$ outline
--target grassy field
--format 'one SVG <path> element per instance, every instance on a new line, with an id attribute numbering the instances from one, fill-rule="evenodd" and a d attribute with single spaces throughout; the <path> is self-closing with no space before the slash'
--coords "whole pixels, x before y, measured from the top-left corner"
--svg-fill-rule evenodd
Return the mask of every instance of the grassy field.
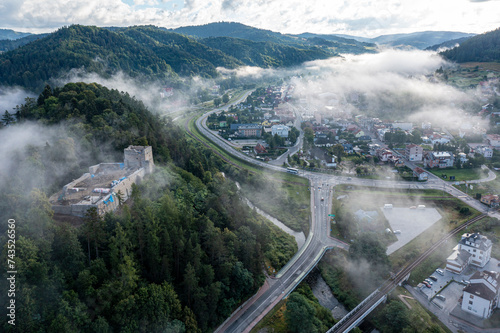
<path id="1" fill-rule="evenodd" d="M 500 194 L 500 178 L 498 174 L 498 172 L 494 171 L 497 175 L 496 179 L 491 181 L 477 184 L 473 184 L 473 188 L 471 191 L 470 186 L 467 190 L 465 186 L 465 185 L 456 185 L 454 186 L 464 192 L 468 191 L 466 192 L 473 197 L 474 197 L 476 193 L 485 194 Z"/>
<path id="2" fill-rule="evenodd" d="M 455 176 L 455 181 L 459 181 L 474 180 L 484 178 L 488 175 L 484 173 L 480 168 L 474 169 L 455 169 L 447 168 L 445 169 L 433 169 L 427 170 L 442 179 L 442 175 L 447 175 L 447 179 L 444 180 L 450 181 L 449 180 L 451 176 Z"/>
<path id="3" fill-rule="evenodd" d="M 500 63 L 496 62 L 466 62 L 468 63 L 464 63 L 460 64 L 461 67 L 468 68 L 475 68 L 476 66 L 481 70 L 487 70 L 500 72 Z"/>

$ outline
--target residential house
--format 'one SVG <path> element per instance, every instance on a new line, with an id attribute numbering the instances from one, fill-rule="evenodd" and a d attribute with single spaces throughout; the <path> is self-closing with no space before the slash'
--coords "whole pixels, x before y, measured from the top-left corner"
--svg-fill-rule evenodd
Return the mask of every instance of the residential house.
<path id="1" fill-rule="evenodd" d="M 423 152 L 423 148 L 420 146 L 415 144 L 411 144 L 406 146 L 405 153 L 405 158 L 409 161 L 422 161 Z"/>
<path id="2" fill-rule="evenodd" d="M 482 195 L 480 201 L 485 204 L 491 207 L 498 207 L 499 205 L 499 196 L 497 195 L 493 195 L 489 194 L 491 195 Z"/>
<path id="3" fill-rule="evenodd" d="M 385 162 L 389 161 L 393 156 L 393 152 L 388 149 L 380 149 L 377 151 L 377 155 L 380 161 Z"/>
<path id="4" fill-rule="evenodd" d="M 281 137 L 287 138 L 289 134 L 290 129 L 288 126 L 282 125 L 274 125 L 271 127 L 272 131 L 272 136 L 277 135 Z"/>
<path id="5" fill-rule="evenodd" d="M 492 158 L 493 154 L 493 149 L 489 148 L 491 147 L 483 146 L 479 146 L 473 149 L 475 154 L 476 153 L 477 153 L 484 156 L 486 158 Z"/>
<path id="6" fill-rule="evenodd" d="M 431 143 L 432 145 L 439 144 L 445 144 L 450 142 L 451 140 L 448 138 L 439 134 L 435 133 L 428 137 L 428 143 Z"/>
<path id="7" fill-rule="evenodd" d="M 419 167 L 416 167 L 413 171 L 413 176 L 418 178 L 417 179 L 420 181 L 424 181 L 428 180 L 428 172 L 423 169 Z"/>
<path id="8" fill-rule="evenodd" d="M 360 136 L 359 139 L 361 141 L 366 141 L 371 142 L 372 140 L 372 138 L 368 135 L 362 135 L 364 136 Z"/>
<path id="9" fill-rule="evenodd" d="M 347 154 L 352 154 L 354 152 L 353 147 L 353 145 L 349 143 L 346 143 L 342 144 L 342 145 L 344 149 L 344 152 Z"/>
<path id="10" fill-rule="evenodd" d="M 446 267 L 445 269 L 451 272 L 456 274 L 460 274 L 467 268 L 471 261 L 472 256 L 469 252 L 465 250 L 461 250 L 459 244 L 453 248 L 452 254 L 447 258 L 446 263 Z"/>
<path id="11" fill-rule="evenodd" d="M 267 153 L 267 151 L 264 146 L 259 143 L 254 147 L 254 150 L 255 154 L 262 154 Z"/>
<path id="12" fill-rule="evenodd" d="M 413 128 L 413 123 L 409 122 L 394 122 L 396 123 L 392 123 L 392 128 L 396 129 L 397 128 L 398 128 L 404 131 L 411 131 Z"/>
<path id="13" fill-rule="evenodd" d="M 454 160 L 453 158 L 453 154 L 449 152 L 429 152 L 425 154 L 424 161 L 424 167 L 433 168 L 437 167 L 441 168 L 452 167 L 453 165 Z"/>
<path id="14" fill-rule="evenodd" d="M 461 307 L 463 311 L 467 312 L 482 318 L 489 318 L 494 310 L 499 307 L 500 291 L 500 273 L 491 271 L 478 271 L 471 276 L 470 283 L 464 290 Z"/>
<path id="15" fill-rule="evenodd" d="M 267 120 L 265 120 L 260 124 L 264 127 L 271 127 L 272 125 L 270 121 L 266 119 Z"/>
<path id="16" fill-rule="evenodd" d="M 336 167 L 337 165 L 336 161 L 336 157 L 337 156 L 333 155 L 326 158 L 325 159 L 324 163 L 326 167 Z"/>
<path id="17" fill-rule="evenodd" d="M 461 163 L 466 163 L 468 160 L 467 155 L 464 153 L 458 153 L 457 156 L 457 160 Z"/>
<path id="18" fill-rule="evenodd" d="M 486 139 L 489 145 L 496 148 L 499 147 L 500 147 L 500 135 L 496 134 L 488 134 L 487 136 L 486 134 Z"/>
<path id="19" fill-rule="evenodd" d="M 472 255 L 471 264 L 476 266 L 483 267 L 488 263 L 491 257 L 492 243 L 486 236 L 481 235 L 478 233 L 464 233 L 461 238 L 458 244 L 460 250 L 464 250 L 468 252 Z"/>

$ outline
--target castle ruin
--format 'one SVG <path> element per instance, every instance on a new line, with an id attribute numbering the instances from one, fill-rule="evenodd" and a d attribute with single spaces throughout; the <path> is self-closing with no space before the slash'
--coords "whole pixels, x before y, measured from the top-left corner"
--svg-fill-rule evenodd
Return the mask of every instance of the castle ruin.
<path id="1" fill-rule="evenodd" d="M 143 179 L 145 175 L 152 173 L 154 169 L 154 164 L 152 150 L 151 146 L 130 146 L 124 150 L 124 163 L 102 163 L 89 167 L 89 172 L 84 174 L 79 178 L 65 185 L 62 190 L 50 197 L 52 208 L 56 214 L 71 215 L 80 217 L 84 217 L 87 210 L 92 207 L 96 207 L 98 212 L 101 216 L 108 212 L 113 211 L 118 208 L 121 202 L 126 202 L 132 193 L 132 184 L 138 183 Z"/>

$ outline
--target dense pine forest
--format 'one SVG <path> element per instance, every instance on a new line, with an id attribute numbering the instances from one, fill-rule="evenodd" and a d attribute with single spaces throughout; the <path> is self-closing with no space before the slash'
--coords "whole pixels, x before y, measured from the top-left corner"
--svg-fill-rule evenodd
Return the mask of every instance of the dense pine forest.
<path id="1" fill-rule="evenodd" d="M 30 131 L 51 131 L 56 139 L 26 146 L 12 157 L 11 170 L 0 175 L 0 217 L 16 219 L 16 263 L 18 272 L 16 286 L 17 321 L 15 328 L 4 321 L 1 331 L 9 332 L 210 332 L 223 321 L 263 283 L 262 263 L 266 260 L 278 269 L 286 263 L 297 249 L 294 240 L 260 217 L 243 202 L 231 177 L 243 181 L 255 177 L 227 165 L 210 151 L 185 137 L 185 133 L 171 122 L 149 112 L 142 103 L 127 95 L 96 84 L 72 83 L 52 90 L 48 85 L 37 99 L 27 99 L 25 104 L 17 108 L 17 123 L 9 125 L 8 131 L 26 128 Z M 116 212 L 100 217 L 91 209 L 84 219 L 66 219 L 54 215 L 47 197 L 97 162 L 121 160 L 123 149 L 130 144 L 152 145 L 157 171 L 134 188 L 132 198 Z M 0 298 L 1 316 L 6 317 L 6 298 Z M 2 261 L 7 262 L 7 246 L 3 238 Z M 5 275 L 0 282 L 2 290 L 8 290 Z M 6 226 L 2 223 L 1 238 L 7 237 Z"/>
<path id="2" fill-rule="evenodd" d="M 459 46 L 441 53 L 441 55 L 448 59 L 459 63 L 468 62 L 500 62 L 500 28 L 493 31 L 472 37 L 463 42 Z"/>

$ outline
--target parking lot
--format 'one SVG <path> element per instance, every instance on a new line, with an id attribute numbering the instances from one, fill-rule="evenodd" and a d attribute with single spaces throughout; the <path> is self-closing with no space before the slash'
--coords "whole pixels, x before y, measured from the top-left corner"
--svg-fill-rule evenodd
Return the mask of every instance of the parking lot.
<path id="1" fill-rule="evenodd" d="M 448 316 L 450 313 L 457 314 L 460 319 L 467 321 L 477 326 L 481 326 L 483 321 L 479 318 L 464 312 L 461 309 L 461 298 L 463 295 L 463 290 L 466 285 L 463 281 L 469 281 L 471 276 L 478 270 L 500 271 L 499 260 L 492 258 L 484 268 L 479 268 L 474 266 L 470 266 L 461 274 L 454 274 L 442 268 L 444 275 L 440 275 L 435 270 L 431 275 L 437 278 L 437 282 L 430 279 L 432 283 L 431 288 L 429 288 L 424 285 L 415 288 L 419 293 L 424 295 L 433 305 L 429 309 L 434 312 L 437 311 L 441 311 L 441 314 Z M 443 295 L 445 300 L 433 297 L 438 294 Z M 421 303 L 426 306 L 430 306 L 429 302 L 428 304 Z"/>
<path id="2" fill-rule="evenodd" d="M 387 254 L 389 255 L 405 245 L 435 223 L 442 217 L 438 211 L 434 208 L 416 209 L 397 207 L 387 209 L 381 208 L 393 231 L 399 230 L 402 232 L 396 235 L 398 241 L 387 247 Z"/>

